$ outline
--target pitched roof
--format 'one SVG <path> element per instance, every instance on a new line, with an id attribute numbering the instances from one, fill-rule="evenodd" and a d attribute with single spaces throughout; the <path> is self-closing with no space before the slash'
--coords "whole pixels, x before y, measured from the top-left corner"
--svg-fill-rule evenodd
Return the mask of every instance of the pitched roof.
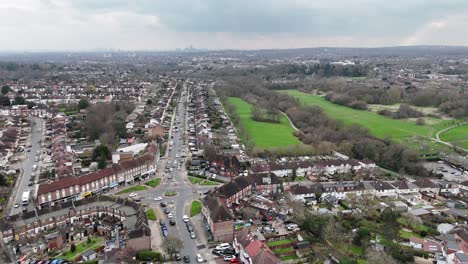
<path id="1" fill-rule="evenodd" d="M 215 193 L 226 197 L 230 197 L 234 195 L 249 186 L 251 184 L 244 177 L 240 176 L 235 178 L 231 181 L 215 190 Z"/>
<path id="2" fill-rule="evenodd" d="M 204 206 L 208 208 L 210 212 L 210 218 L 211 218 L 213 222 L 221 222 L 226 221 L 233 220 L 233 218 L 230 212 L 223 202 L 215 195 L 207 195 L 203 200 L 203 206 Z"/>
<path id="3" fill-rule="evenodd" d="M 264 174 L 251 174 L 245 178 L 252 184 L 260 185 L 273 184 L 280 184 L 280 180 L 279 179 L 274 173 L 266 174 L 262 173 Z M 265 183 L 264 178 L 268 178 L 270 179 L 270 183 Z"/>
<path id="4" fill-rule="evenodd" d="M 403 190 L 413 189 L 417 189 L 417 186 L 409 181 L 404 179 L 405 180 L 402 180 L 392 183 L 393 186 L 398 189 Z"/>
<path id="5" fill-rule="evenodd" d="M 425 178 L 421 179 L 419 179 L 414 182 L 413 183 L 420 188 L 439 188 L 439 185 L 438 185 L 429 179 Z"/>

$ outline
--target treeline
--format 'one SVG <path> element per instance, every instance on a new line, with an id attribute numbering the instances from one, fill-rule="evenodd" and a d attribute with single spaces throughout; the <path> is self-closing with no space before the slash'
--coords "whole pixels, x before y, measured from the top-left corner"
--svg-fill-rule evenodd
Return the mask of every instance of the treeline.
<path id="1" fill-rule="evenodd" d="M 325 96 L 325 99 L 336 104 L 347 106 L 355 109 L 362 110 L 366 110 L 367 108 L 367 103 L 361 100 L 352 97 L 345 94 L 341 94 L 329 93 Z"/>
<path id="2" fill-rule="evenodd" d="M 416 109 L 415 109 L 407 104 L 401 104 L 396 112 L 387 109 L 383 109 L 378 111 L 378 114 L 382 115 L 396 119 L 409 118 L 416 118 L 423 117 L 424 113 Z"/>
<path id="3" fill-rule="evenodd" d="M 285 94 L 269 90 L 263 87 L 256 78 L 241 77 L 237 79 L 230 79 L 215 88 L 221 97 L 225 95 L 239 97 L 253 104 L 267 105 L 279 111 L 286 112 L 296 126 L 301 130 L 301 134 L 298 135 L 302 142 L 312 147 L 314 153 L 328 154 L 335 150 L 337 150 L 353 158 L 360 159 L 369 159 L 373 160 L 380 166 L 395 171 L 412 175 L 427 176 L 429 172 L 420 165 L 417 153 L 406 147 L 390 140 L 381 140 L 376 138 L 369 134 L 367 130 L 358 126 L 348 126 L 325 115 L 321 108 L 310 106 L 303 106 L 295 99 Z M 252 152 L 254 146 L 250 139 L 247 132 L 234 114 L 234 106 L 227 104 L 226 108 L 230 115 L 232 120 L 237 127 L 248 148 Z"/>
<path id="4" fill-rule="evenodd" d="M 323 63 L 317 63 L 305 65 L 306 64 L 290 64 L 280 65 L 272 68 L 287 74 L 306 75 L 314 75 L 326 77 L 336 76 L 353 77 L 360 77 L 367 76 L 369 70 L 367 66 L 357 64 L 355 65 L 348 65 L 332 64 L 328 62 Z"/>

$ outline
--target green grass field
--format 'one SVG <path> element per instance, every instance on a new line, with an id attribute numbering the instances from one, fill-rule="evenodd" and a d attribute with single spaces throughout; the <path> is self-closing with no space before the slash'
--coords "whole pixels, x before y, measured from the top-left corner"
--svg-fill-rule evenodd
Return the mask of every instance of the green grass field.
<path id="1" fill-rule="evenodd" d="M 221 183 L 216 182 L 208 180 L 206 180 L 191 176 L 188 176 L 189 181 L 194 185 L 199 184 L 203 186 L 209 186 L 220 185 Z"/>
<path id="2" fill-rule="evenodd" d="M 268 148 L 300 144 L 300 142 L 293 134 L 295 131 L 290 125 L 286 117 L 282 115 L 280 117 L 280 123 L 256 122 L 251 117 L 251 105 L 240 98 L 233 97 L 229 97 L 227 101 L 236 107 L 236 111 L 240 118 L 240 122 L 244 125 L 249 135 L 256 146 L 263 148 Z"/>
<path id="3" fill-rule="evenodd" d="M 368 129 L 371 134 L 379 138 L 390 138 L 416 149 L 422 153 L 430 153 L 450 150 L 446 146 L 432 141 L 430 138 L 435 136 L 435 133 L 460 121 L 456 120 L 448 120 L 433 118 L 426 118 L 426 125 L 416 125 L 415 120 L 392 119 L 378 114 L 371 111 L 353 109 L 348 107 L 335 104 L 328 101 L 322 96 L 303 93 L 296 90 L 281 91 L 299 99 L 304 105 L 314 105 L 318 106 L 331 118 L 341 121 L 346 125 L 356 124 Z M 450 130 L 443 134 L 453 133 L 457 135 L 468 135 L 468 126 L 462 126 L 459 130 L 455 131 Z"/>
<path id="4" fill-rule="evenodd" d="M 464 148 L 468 148 L 468 124 L 464 124 L 466 125 L 459 126 L 444 132 L 439 135 L 441 140 L 448 142 L 452 142 L 451 143 Z"/>
<path id="5" fill-rule="evenodd" d="M 191 216 L 192 217 L 200 213 L 201 213 L 202 205 L 200 201 L 193 201 L 191 205 L 190 217 Z"/>

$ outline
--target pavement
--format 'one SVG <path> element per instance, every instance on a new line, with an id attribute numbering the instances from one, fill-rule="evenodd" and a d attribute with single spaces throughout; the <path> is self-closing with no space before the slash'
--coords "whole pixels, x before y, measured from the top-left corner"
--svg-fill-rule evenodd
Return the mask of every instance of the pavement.
<path id="1" fill-rule="evenodd" d="M 22 203 L 22 196 L 24 191 L 29 190 L 33 192 L 36 185 L 28 186 L 28 185 L 33 174 L 35 175 L 40 169 L 39 167 L 35 172 L 33 169 L 33 165 L 39 163 L 35 161 L 36 152 L 41 150 L 41 143 L 43 140 L 43 136 L 45 132 L 44 120 L 37 118 L 31 118 L 32 122 L 31 133 L 29 138 L 30 140 L 31 148 L 30 152 L 25 152 L 26 156 L 24 160 L 20 163 L 14 164 L 13 169 L 20 169 L 21 173 L 19 174 L 18 179 L 12 194 L 9 201 L 11 208 L 10 215 L 19 214 L 25 207 L 21 205 Z M 34 206 L 31 200 L 27 207 L 27 211 L 34 210 Z M 13 204 L 19 204 L 19 208 L 14 208 Z M 33 197 L 33 194 L 31 193 L 30 197 Z"/>

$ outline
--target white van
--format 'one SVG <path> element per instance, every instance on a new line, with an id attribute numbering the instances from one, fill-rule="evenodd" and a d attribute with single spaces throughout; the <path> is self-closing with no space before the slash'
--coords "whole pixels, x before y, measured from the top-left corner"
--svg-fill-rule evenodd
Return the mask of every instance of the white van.
<path id="1" fill-rule="evenodd" d="M 229 247 L 231 246 L 227 243 L 222 243 L 216 246 L 216 250 L 223 250 L 231 248 Z"/>

